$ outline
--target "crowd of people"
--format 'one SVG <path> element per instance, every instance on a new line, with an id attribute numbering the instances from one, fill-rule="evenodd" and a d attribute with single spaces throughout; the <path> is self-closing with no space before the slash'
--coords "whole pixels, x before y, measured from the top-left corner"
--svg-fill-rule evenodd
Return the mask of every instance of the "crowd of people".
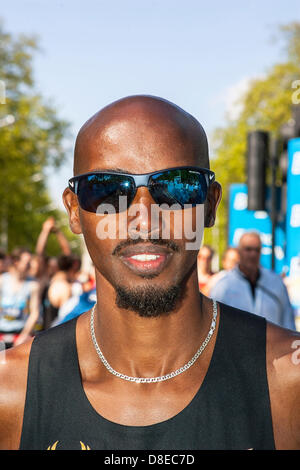
<path id="1" fill-rule="evenodd" d="M 96 300 L 95 279 L 93 271 L 83 272 L 81 268 L 81 258 L 71 252 L 69 244 L 62 231 L 58 229 L 54 218 L 50 217 L 44 223 L 33 254 L 26 248 L 16 248 L 9 255 L 0 251 L 0 340 L 5 348 L 20 344 L 39 331 L 44 330 L 70 319 L 91 308 Z M 199 251 L 197 262 L 199 289 L 203 294 L 225 304 L 263 316 L 271 322 L 293 330 L 297 329 L 296 325 L 295 312 L 290 301 L 287 287 L 282 277 L 260 266 L 261 242 L 259 235 L 253 232 L 244 234 L 241 238 L 238 247 L 228 247 L 222 257 L 222 269 L 214 272 L 211 266 L 215 252 L 209 245 L 204 244 Z M 62 252 L 58 257 L 46 256 L 46 246 L 50 234 L 56 236 Z"/>
<path id="2" fill-rule="evenodd" d="M 95 292 L 95 281 L 92 269 L 84 273 L 81 268 L 81 258 L 71 252 L 69 244 L 62 231 L 58 228 L 54 218 L 50 217 L 44 223 L 33 253 L 25 247 L 16 248 L 9 254 L 0 251 L 0 341 L 8 348 L 22 343 L 27 340 L 30 336 L 73 317 L 89 309 L 96 299 Z M 47 242 L 50 234 L 56 236 L 62 253 L 56 257 L 50 257 L 46 255 Z"/>
<path id="3" fill-rule="evenodd" d="M 199 289 L 207 296 L 236 308 L 250 312 L 264 317 L 269 321 L 283 327 L 293 330 L 300 329 L 296 310 L 292 306 L 289 294 L 288 285 L 285 278 L 271 270 L 264 268 L 260 263 L 261 250 L 262 246 L 259 234 L 255 232 L 246 232 L 240 238 L 238 247 L 228 247 L 222 257 L 222 269 L 214 273 L 212 267 L 212 262 L 214 255 L 214 250 L 208 245 L 203 245 L 199 251 L 198 258 L 198 271 Z"/>

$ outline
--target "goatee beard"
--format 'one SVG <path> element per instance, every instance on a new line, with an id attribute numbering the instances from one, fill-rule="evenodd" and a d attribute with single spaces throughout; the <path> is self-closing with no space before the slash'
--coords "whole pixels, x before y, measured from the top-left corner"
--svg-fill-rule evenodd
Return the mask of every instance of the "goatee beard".
<path id="1" fill-rule="evenodd" d="M 163 315 L 167 315 L 175 309 L 176 302 L 177 302 L 181 295 L 182 290 L 180 285 L 174 285 L 168 288 L 162 288 L 154 286 L 146 286 L 135 288 L 128 288 L 120 286 L 116 286 L 116 305 L 120 308 L 135 311 L 140 317 L 149 318 L 155 318 Z"/>

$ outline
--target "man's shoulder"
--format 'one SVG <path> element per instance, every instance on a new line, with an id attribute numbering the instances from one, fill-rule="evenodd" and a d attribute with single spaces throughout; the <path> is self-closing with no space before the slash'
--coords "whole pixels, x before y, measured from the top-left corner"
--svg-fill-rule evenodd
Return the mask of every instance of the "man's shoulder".
<path id="1" fill-rule="evenodd" d="M 44 349 L 47 348 L 51 354 L 51 346 L 53 346 L 53 353 L 57 355 L 57 345 L 60 344 L 62 345 L 67 343 L 67 337 L 70 336 L 73 340 L 72 334 L 74 330 L 74 326 L 76 318 L 65 323 L 38 333 L 35 338 L 33 338 L 18 346 L 0 351 L 0 404 L 4 403 L 6 399 L 6 393 L 10 400 L 9 395 L 10 391 L 13 392 L 22 387 L 27 385 L 27 378 L 30 355 L 33 348 L 38 344 L 40 345 L 41 353 L 44 353 Z"/>
<path id="2" fill-rule="evenodd" d="M 26 396 L 28 366 L 32 340 L 21 345 L 7 350 L 1 351 L 0 356 L 0 449 L 9 449 L 17 447 L 20 435 Z"/>
<path id="3" fill-rule="evenodd" d="M 51 327 L 37 334 L 35 341 L 39 344 L 48 344 L 50 348 L 52 342 L 59 344 L 61 340 L 61 346 L 69 341 L 68 339 L 72 341 L 75 340 L 76 322 L 77 318 L 73 318 L 69 320 Z"/>
<path id="4" fill-rule="evenodd" d="M 288 370 L 290 369 L 295 373 L 295 366 L 297 366 L 297 373 L 299 377 L 299 383 L 300 381 L 300 332 L 281 327 L 270 322 L 267 322 L 267 340 L 268 360 L 270 365 L 279 372 L 279 368 L 283 363 Z"/>
<path id="5" fill-rule="evenodd" d="M 33 338 L 25 343 L 15 347 L 8 349 L 0 351 L 0 383 L 1 405 L 5 400 L 5 396 L 2 394 L 6 391 L 9 391 L 9 389 L 15 390 L 22 386 L 22 382 L 26 384 L 27 373 L 30 354 Z M 10 399 L 12 397 L 7 397 Z"/>
<path id="6" fill-rule="evenodd" d="M 57 306 L 57 302 L 65 301 L 66 299 L 70 297 L 71 293 L 71 284 L 67 281 L 63 279 L 56 279 L 58 280 L 53 280 L 50 284 L 48 290 L 48 297 L 51 303 L 52 303 Z"/>
<path id="7" fill-rule="evenodd" d="M 237 282 L 235 281 L 241 280 L 234 269 L 231 270 L 225 271 L 221 271 L 221 272 L 215 275 L 215 282 L 213 283 L 212 290 L 216 287 L 220 288 L 221 287 L 225 287 L 226 285 L 226 288 L 231 285 L 232 285 L 232 282 Z M 220 274 L 219 276 L 217 275 Z"/>
<path id="8" fill-rule="evenodd" d="M 262 266 L 260 266 L 260 280 L 264 280 L 265 281 L 274 283 L 276 285 L 283 285 L 284 283 L 282 277 L 277 273 L 270 269 L 268 269 Z"/>
<path id="9" fill-rule="evenodd" d="M 295 331 L 285 329 L 273 324 L 268 323 L 267 332 L 267 361 L 268 381 L 270 393 L 271 405 L 274 423 L 274 431 L 279 443 L 279 448 L 300 449 L 300 333 Z"/>
<path id="10" fill-rule="evenodd" d="M 58 279 L 54 280 L 50 283 L 48 291 L 52 291 L 57 292 L 58 290 L 65 289 L 71 289 L 71 285 L 67 280 L 63 279 Z"/>
<path id="11" fill-rule="evenodd" d="M 283 328 L 267 321 L 267 358 L 268 372 L 271 382 L 280 390 L 285 391 L 292 397 L 293 393 L 297 390 L 299 406 L 300 404 L 300 332 Z"/>

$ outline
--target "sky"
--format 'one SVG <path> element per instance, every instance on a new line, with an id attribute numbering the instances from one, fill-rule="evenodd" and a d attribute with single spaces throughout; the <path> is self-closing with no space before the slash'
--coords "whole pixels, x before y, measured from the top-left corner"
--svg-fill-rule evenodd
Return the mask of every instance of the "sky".
<path id="1" fill-rule="evenodd" d="M 24 33 L 37 36 L 41 50 L 36 55 L 33 62 L 36 89 L 46 100 L 55 106 L 60 117 L 70 122 L 71 138 L 66 145 L 67 161 L 58 172 L 49 170 L 48 187 L 57 207 L 63 209 L 61 194 L 72 174 L 72 156 L 76 135 L 85 121 L 100 109 L 115 100 L 132 94 L 148 94 L 162 97 L 175 103 L 196 117 L 205 128 L 210 142 L 214 129 L 225 124 L 225 112 L 235 113 L 237 109 L 234 103 L 250 79 L 261 76 L 276 62 L 284 58 L 283 43 L 278 40 L 278 25 L 300 20 L 300 0 L 254 0 L 250 2 L 213 0 L 83 0 L 1 0 L 0 5 L 0 14 L 6 30 L 14 34 Z"/>

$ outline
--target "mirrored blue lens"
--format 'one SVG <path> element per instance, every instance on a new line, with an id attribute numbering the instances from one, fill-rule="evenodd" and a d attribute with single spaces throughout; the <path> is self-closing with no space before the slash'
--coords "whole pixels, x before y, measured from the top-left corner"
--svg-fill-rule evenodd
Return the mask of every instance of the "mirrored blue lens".
<path id="1" fill-rule="evenodd" d="M 186 203 L 193 206 L 197 204 L 202 204 L 205 202 L 207 194 L 207 182 L 204 173 L 203 173 L 188 169 L 182 169 L 178 170 L 172 170 L 156 174 L 151 177 L 149 189 L 153 198 L 157 204 L 161 204 L 166 203 L 170 205 L 177 203 L 183 207 Z"/>
<path id="2" fill-rule="evenodd" d="M 87 211 L 96 213 L 103 213 L 105 212 L 101 205 L 112 205 L 116 213 L 127 208 L 131 203 L 134 197 L 135 191 L 135 187 L 133 179 L 127 176 L 101 173 L 103 174 L 92 174 L 79 179 L 77 193 L 80 206 Z M 127 202 L 126 206 L 122 205 L 120 207 L 120 201 L 119 196 L 127 196 Z"/>

